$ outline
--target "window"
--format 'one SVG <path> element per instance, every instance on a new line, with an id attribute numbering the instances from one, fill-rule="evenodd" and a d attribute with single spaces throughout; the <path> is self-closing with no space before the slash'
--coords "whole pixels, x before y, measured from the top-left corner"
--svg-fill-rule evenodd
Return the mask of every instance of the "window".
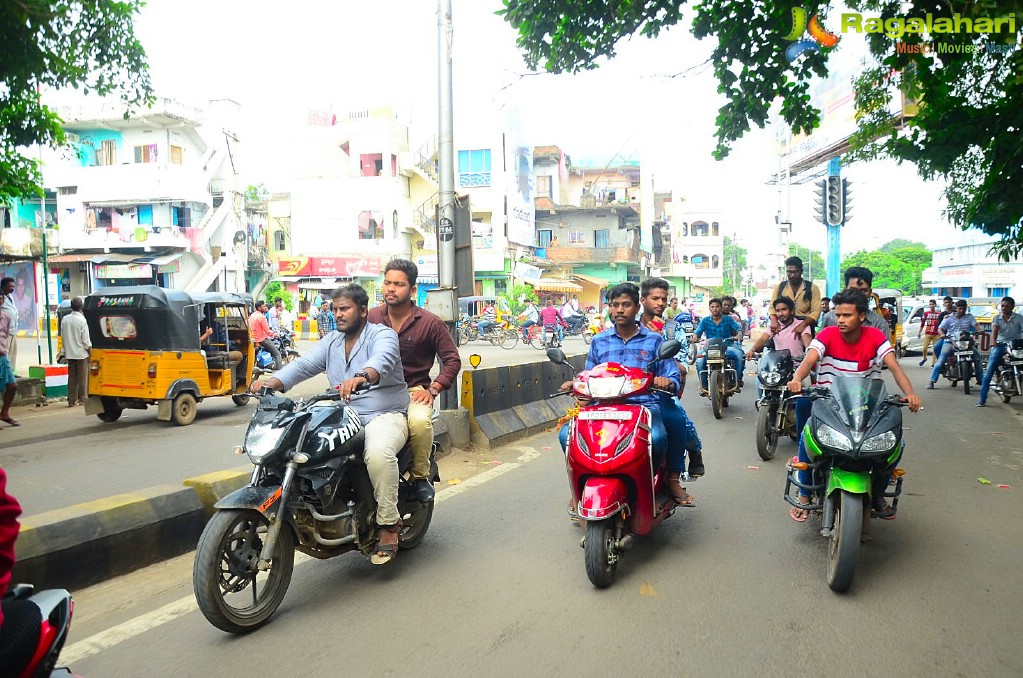
<path id="1" fill-rule="evenodd" d="M 538 247 L 544 249 L 549 247 L 552 239 L 553 234 L 553 230 L 538 230 Z"/>
<path id="2" fill-rule="evenodd" d="M 710 269 L 710 259 L 707 255 L 703 254 L 696 254 L 691 257 L 691 261 L 694 266 L 698 269 Z"/>
<path id="3" fill-rule="evenodd" d="M 715 236 L 719 236 L 719 223 L 717 222 L 712 222 L 711 229 L 711 235 L 717 237 Z"/>
<path id="4" fill-rule="evenodd" d="M 712 258 L 712 268 L 716 269 L 719 268 L 720 263 L 719 258 L 717 255 L 713 255 Z"/>
<path id="5" fill-rule="evenodd" d="M 150 144 L 148 145 L 134 146 L 134 163 L 153 163 L 157 162 L 157 144 Z"/>
<path id="6" fill-rule="evenodd" d="M 698 222 L 694 222 L 691 226 L 691 235 L 701 237 L 709 235 L 709 225 L 705 222 L 700 221 Z"/>
<path id="7" fill-rule="evenodd" d="M 380 176 L 383 171 L 383 155 L 379 154 L 360 154 L 361 176 Z"/>
<path id="8" fill-rule="evenodd" d="M 593 232 L 595 241 L 594 244 L 595 248 L 609 248 L 609 230 L 597 230 Z"/>
<path id="9" fill-rule="evenodd" d="M 458 183 L 459 187 L 491 186 L 491 149 L 481 149 L 479 150 L 458 151 Z"/>
<path id="10" fill-rule="evenodd" d="M 172 206 L 171 211 L 172 221 L 172 225 L 182 228 L 191 227 L 190 212 L 190 208 L 184 207 Z"/>
<path id="11" fill-rule="evenodd" d="M 568 230 L 568 238 L 569 244 L 576 245 L 586 245 L 586 232 L 581 230 Z"/>
<path id="12" fill-rule="evenodd" d="M 112 338 L 120 340 L 134 339 L 137 335 L 136 324 L 133 318 L 126 316 L 102 316 L 98 319 L 102 335 L 106 338 Z"/>
<path id="13" fill-rule="evenodd" d="M 179 146 L 170 145 L 170 160 L 171 164 L 182 165 L 183 163 L 183 148 Z"/>
<path id="14" fill-rule="evenodd" d="M 285 232 L 281 230 L 278 230 L 273 233 L 273 247 L 274 251 L 284 251 L 286 248 L 285 240 L 286 236 Z"/>
<path id="15" fill-rule="evenodd" d="M 106 140 L 101 142 L 101 147 L 95 150 L 96 165 L 112 165 L 116 163 L 116 142 L 113 140 Z"/>
<path id="16" fill-rule="evenodd" d="M 1009 288 L 1003 287 L 988 287 L 988 296 L 993 297 L 1003 297 L 1008 296 Z"/>
<path id="17" fill-rule="evenodd" d="M 552 198 L 552 176 L 536 176 L 537 183 L 536 186 L 536 197 L 541 198 Z"/>

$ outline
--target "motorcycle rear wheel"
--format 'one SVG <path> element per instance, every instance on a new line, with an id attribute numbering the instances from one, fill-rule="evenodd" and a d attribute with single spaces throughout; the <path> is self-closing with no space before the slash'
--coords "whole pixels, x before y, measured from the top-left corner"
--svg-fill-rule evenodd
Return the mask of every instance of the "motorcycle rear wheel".
<path id="1" fill-rule="evenodd" d="M 226 632 L 240 634 L 255 630 L 267 622 L 282 602 L 289 586 L 293 570 L 295 543 L 293 533 L 288 525 L 283 525 L 275 544 L 269 572 L 258 571 L 256 567 L 269 524 L 262 514 L 253 510 L 223 510 L 214 514 L 200 537 L 193 567 L 193 588 L 200 611 L 211 624 Z M 259 577 L 266 575 L 260 591 Z"/>
<path id="2" fill-rule="evenodd" d="M 424 504 L 417 502 L 411 502 L 400 507 L 403 526 L 399 536 L 399 549 L 404 550 L 410 550 L 420 545 L 424 539 L 430 525 L 435 503 L 431 501 Z"/>
<path id="3" fill-rule="evenodd" d="M 591 521 L 586 523 L 585 565 L 588 578 L 596 588 L 607 588 L 613 583 L 616 575 L 618 560 L 618 554 L 615 548 L 612 521 L 610 519 L 601 521 Z"/>
<path id="4" fill-rule="evenodd" d="M 713 414 L 716 419 L 722 419 L 722 400 L 720 378 L 720 373 L 716 371 L 711 371 L 709 378 L 709 394 L 711 401 Z"/>
<path id="5" fill-rule="evenodd" d="M 585 330 L 583 334 L 583 339 L 585 344 L 588 345 L 591 343 L 593 336 L 593 332 L 589 330 Z"/>
<path id="6" fill-rule="evenodd" d="M 289 350 L 286 350 L 282 356 L 282 361 L 284 365 L 290 364 L 292 362 L 297 358 L 301 357 L 299 352 L 290 348 Z"/>
<path id="7" fill-rule="evenodd" d="M 863 496 L 840 490 L 839 489 L 834 514 L 834 523 L 829 542 L 827 575 L 829 587 L 836 592 L 846 592 L 850 587 L 853 580 L 856 558 L 861 536 L 864 506 Z"/>
<path id="8" fill-rule="evenodd" d="M 757 451 L 760 458 L 766 461 L 774 458 L 779 438 L 779 434 L 774 423 L 777 415 L 778 407 L 775 403 L 759 408 L 756 425 L 756 441 Z"/>
<path id="9" fill-rule="evenodd" d="M 519 334 L 518 330 L 514 328 L 504 330 L 505 337 L 501 347 L 509 351 L 517 345 L 519 338 Z"/>

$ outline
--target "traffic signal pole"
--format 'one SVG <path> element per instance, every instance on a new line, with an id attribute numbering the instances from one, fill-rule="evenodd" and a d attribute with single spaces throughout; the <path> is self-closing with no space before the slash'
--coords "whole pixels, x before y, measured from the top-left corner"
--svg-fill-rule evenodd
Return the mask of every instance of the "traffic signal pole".
<path id="1" fill-rule="evenodd" d="M 826 285 L 827 289 L 826 295 L 831 297 L 842 289 L 841 255 L 840 244 L 840 231 L 842 224 L 827 223 Z M 830 159 L 828 167 L 828 177 L 835 177 L 835 181 L 840 181 L 840 157 L 835 157 Z"/>

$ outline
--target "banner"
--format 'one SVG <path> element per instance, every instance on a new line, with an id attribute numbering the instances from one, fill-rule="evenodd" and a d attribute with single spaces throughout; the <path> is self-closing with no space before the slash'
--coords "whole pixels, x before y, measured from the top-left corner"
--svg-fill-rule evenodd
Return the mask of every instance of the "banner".
<path id="1" fill-rule="evenodd" d="M 380 259 L 376 257 L 280 257 L 278 261 L 278 275 L 282 276 L 337 277 L 376 277 L 380 275 L 382 268 Z"/>

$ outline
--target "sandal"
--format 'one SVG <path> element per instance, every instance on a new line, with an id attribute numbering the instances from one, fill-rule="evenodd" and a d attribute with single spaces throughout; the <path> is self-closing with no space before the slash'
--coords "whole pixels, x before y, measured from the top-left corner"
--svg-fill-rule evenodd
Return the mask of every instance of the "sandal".
<path id="1" fill-rule="evenodd" d="M 795 521 L 801 523 L 806 521 L 809 516 L 809 510 L 800 508 L 793 506 L 790 510 L 790 517 Z M 809 505 L 807 501 L 803 501 L 804 497 L 799 497 L 800 504 Z"/>
<path id="2" fill-rule="evenodd" d="M 6 417 L 4 418 L 0 418 L 0 421 L 2 421 L 13 427 L 17 427 L 21 424 L 16 420 L 10 417 Z"/>
<path id="3" fill-rule="evenodd" d="M 677 505 L 683 507 L 696 507 L 694 497 L 687 492 L 685 487 L 682 487 L 680 483 L 680 474 L 673 473 L 669 475 L 668 486 L 668 490 Z"/>
<path id="4" fill-rule="evenodd" d="M 383 565 L 391 561 L 396 557 L 399 547 L 397 539 L 394 543 L 385 544 L 378 542 L 371 557 L 371 563 L 375 565 Z M 396 539 L 403 525 L 400 521 L 393 525 L 380 526 L 378 531 L 396 534 Z"/>

